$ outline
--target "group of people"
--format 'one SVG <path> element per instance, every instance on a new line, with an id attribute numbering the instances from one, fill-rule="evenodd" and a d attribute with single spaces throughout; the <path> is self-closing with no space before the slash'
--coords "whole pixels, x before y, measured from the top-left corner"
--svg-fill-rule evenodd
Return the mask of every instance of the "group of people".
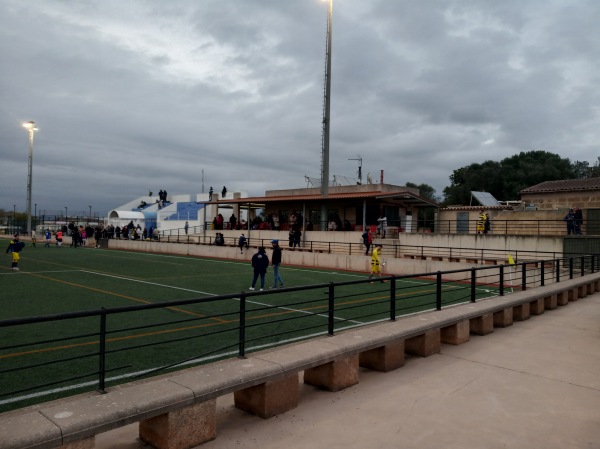
<path id="1" fill-rule="evenodd" d="M 582 235 L 583 214 L 581 209 L 576 207 L 574 210 L 572 207 L 564 218 L 567 228 L 567 235 Z"/>
<path id="2" fill-rule="evenodd" d="M 158 194 L 159 198 L 157 202 L 158 202 L 160 208 L 164 207 L 167 202 L 167 191 L 161 189 Z"/>
<path id="3" fill-rule="evenodd" d="M 270 264 L 273 268 L 274 281 L 272 286 L 270 288 L 284 288 L 284 282 L 279 272 L 279 270 L 282 260 L 282 251 L 278 240 L 272 240 L 271 242 L 273 251 L 270 262 L 264 246 L 259 247 L 257 252 L 252 256 L 251 263 L 253 270 L 253 277 L 249 290 L 254 292 L 258 279 L 260 279 L 260 291 L 263 291 L 265 286 L 265 280 L 267 269 Z M 243 233 L 239 241 L 242 242 Z M 240 242 L 240 248 L 242 248 L 242 244 Z"/>

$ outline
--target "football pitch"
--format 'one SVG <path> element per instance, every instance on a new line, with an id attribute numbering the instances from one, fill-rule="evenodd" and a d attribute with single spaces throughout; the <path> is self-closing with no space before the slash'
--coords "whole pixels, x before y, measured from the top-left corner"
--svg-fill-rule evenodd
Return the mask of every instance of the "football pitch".
<path id="1" fill-rule="evenodd" d="M 364 282 L 368 274 L 282 265 L 280 270 L 286 289 L 266 290 L 273 282 L 272 269 L 266 275 L 265 292 L 252 292 L 245 296 L 252 279 L 252 270 L 249 262 L 109 250 L 90 247 L 45 247 L 43 242 L 33 247 L 29 243 L 22 253 L 18 273 L 10 270 L 10 255 L 6 255 L 0 271 L 1 298 L 0 321 L 72 313 L 69 320 L 52 320 L 17 326 L 0 327 L 0 411 L 94 389 L 97 383 L 99 353 L 105 354 L 106 386 L 239 355 L 242 327 L 244 349 L 249 352 L 328 333 L 328 325 L 336 331 L 390 318 L 390 283 Z M 425 279 L 400 278 L 395 280 L 393 315 L 397 316 L 435 309 L 436 285 Z M 444 305 L 469 301 L 469 286 L 459 283 L 444 283 Z M 110 309 L 101 338 L 97 311 Z M 478 298 L 496 294 L 487 287 L 478 289 Z M 5 249 L 9 240 L 0 240 Z M 242 295 L 244 299 L 242 320 Z"/>

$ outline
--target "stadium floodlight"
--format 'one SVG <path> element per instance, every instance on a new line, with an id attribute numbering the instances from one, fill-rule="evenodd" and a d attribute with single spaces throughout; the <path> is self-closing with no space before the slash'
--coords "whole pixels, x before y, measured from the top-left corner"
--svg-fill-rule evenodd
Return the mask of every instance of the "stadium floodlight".
<path id="1" fill-rule="evenodd" d="M 27 235 L 31 237 L 31 214 L 32 192 L 32 160 L 33 148 L 34 132 L 38 130 L 34 121 L 31 121 L 23 124 L 23 126 L 29 130 L 29 143 L 28 166 L 27 196 Z"/>

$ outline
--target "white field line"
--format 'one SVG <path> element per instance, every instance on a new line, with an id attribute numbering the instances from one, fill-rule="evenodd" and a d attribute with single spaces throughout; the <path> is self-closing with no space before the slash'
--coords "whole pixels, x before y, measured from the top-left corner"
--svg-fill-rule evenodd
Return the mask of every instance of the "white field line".
<path id="1" fill-rule="evenodd" d="M 207 292 L 195 290 L 162 284 L 152 282 L 133 279 L 125 277 L 112 275 L 84 270 L 81 271 L 85 273 L 108 277 L 123 280 L 151 285 L 171 289 L 179 290 L 211 296 L 219 296 L 219 295 Z M 283 307 L 257 301 L 246 299 L 247 302 L 252 304 L 274 308 L 304 314 L 306 314 L 328 318 L 328 315 L 324 314 L 317 314 L 303 310 L 287 307 Z M 345 320 L 347 321 L 359 324 L 363 324 L 362 322 L 350 320 Z M 342 318 L 334 317 L 335 320 L 346 321 Z M 231 298 L 239 302 L 240 298 Z"/>

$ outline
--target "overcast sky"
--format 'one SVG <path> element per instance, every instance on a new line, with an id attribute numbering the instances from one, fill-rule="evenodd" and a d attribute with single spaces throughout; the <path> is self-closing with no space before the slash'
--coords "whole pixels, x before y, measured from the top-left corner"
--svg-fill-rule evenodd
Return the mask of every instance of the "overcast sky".
<path id="1" fill-rule="evenodd" d="M 306 187 L 304 175 L 320 178 L 321 134 L 327 11 L 327 3 L 319 0 L 138 0 L 63 1 L 1 0 L 0 5 L 0 208 L 26 210 L 28 135 L 21 122 L 37 121 L 33 157 L 33 203 L 45 213 L 87 213 L 91 204 L 94 213 L 105 215 L 109 210 L 139 196 L 165 188 L 170 194 L 200 193 L 211 186 L 258 196 L 271 189 Z M 362 157 L 363 181 L 370 172 L 376 182 L 383 168 L 386 183 L 403 185 L 407 182 L 430 184 L 440 197 L 454 169 L 488 160 L 499 161 L 522 151 L 543 150 L 593 164 L 600 154 L 600 0 L 334 0 L 333 19 L 330 174 L 356 178 L 358 156 Z"/>

